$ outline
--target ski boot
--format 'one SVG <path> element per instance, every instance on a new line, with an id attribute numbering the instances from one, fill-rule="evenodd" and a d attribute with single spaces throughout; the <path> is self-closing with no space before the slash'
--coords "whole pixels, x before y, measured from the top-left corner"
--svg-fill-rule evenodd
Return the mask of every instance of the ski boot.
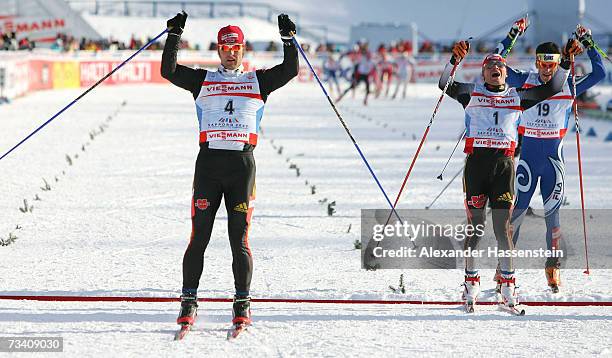
<path id="1" fill-rule="evenodd" d="M 244 325 L 246 326 L 251 325 L 252 321 L 251 320 L 251 316 L 250 305 L 251 297 L 247 296 L 235 296 L 233 303 L 233 318 L 232 323 L 235 325 Z"/>
<path id="2" fill-rule="evenodd" d="M 177 324 L 182 325 L 193 325 L 197 316 L 197 310 L 198 306 L 197 301 L 197 295 L 189 295 L 183 294 L 181 297 L 181 309 L 179 315 L 177 319 Z"/>
<path id="3" fill-rule="evenodd" d="M 518 305 L 518 298 L 516 293 L 515 280 L 514 276 L 507 276 L 503 275 L 500 277 L 501 291 L 501 303 L 507 307 L 511 308 Z"/>
<path id="4" fill-rule="evenodd" d="M 464 289 L 462 296 L 466 312 L 470 313 L 474 313 L 474 306 L 477 300 L 477 298 L 480 292 L 480 276 L 476 274 L 477 275 L 465 275 L 465 280 L 463 285 Z"/>
<path id="5" fill-rule="evenodd" d="M 549 262 L 547 261 L 545 269 L 545 274 L 547 279 L 548 285 L 551 289 L 553 293 L 559 293 L 559 286 L 561 285 L 560 276 L 560 262 L 557 260 Z"/>
<path id="6" fill-rule="evenodd" d="M 525 316 L 525 310 L 519 303 L 518 297 L 516 292 L 515 279 L 512 275 L 501 275 L 501 299 L 498 303 L 500 308 L 512 314 L 519 316 Z"/>
<path id="7" fill-rule="evenodd" d="M 252 323 L 251 319 L 250 302 L 251 298 L 248 296 L 235 296 L 233 304 L 233 312 L 232 327 L 228 330 L 227 337 L 228 340 L 232 340 L 237 338 L 241 332 L 245 331 Z"/>

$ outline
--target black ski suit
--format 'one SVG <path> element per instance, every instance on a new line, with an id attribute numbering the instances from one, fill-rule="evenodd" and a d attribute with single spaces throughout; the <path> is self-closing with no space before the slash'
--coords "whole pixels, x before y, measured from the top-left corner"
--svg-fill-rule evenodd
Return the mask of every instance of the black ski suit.
<path id="1" fill-rule="evenodd" d="M 210 240 L 216 212 L 224 196 L 228 218 L 228 230 L 233 259 L 232 267 L 237 295 L 245 296 L 249 294 L 252 272 L 253 262 L 248 240 L 249 225 L 252 213 L 251 201 L 255 199 L 255 161 L 253 155 L 254 145 L 245 144 L 242 150 L 209 149 L 209 142 L 200 143 L 200 151 L 197 158 L 193 185 L 192 214 L 192 229 L 191 238 L 183 259 L 183 292 L 196 293 L 203 269 L 204 253 Z M 177 54 L 179 47 L 180 37 L 170 33 L 165 44 L 162 57 L 161 70 L 162 76 L 177 86 L 190 91 L 195 99 L 198 97 L 207 73 L 205 69 L 194 69 L 177 64 Z M 262 100 L 266 101 L 269 94 L 289 82 L 298 72 L 298 51 L 290 41 L 284 41 L 284 59 L 282 63 L 267 70 L 256 70 L 256 74 Z"/>

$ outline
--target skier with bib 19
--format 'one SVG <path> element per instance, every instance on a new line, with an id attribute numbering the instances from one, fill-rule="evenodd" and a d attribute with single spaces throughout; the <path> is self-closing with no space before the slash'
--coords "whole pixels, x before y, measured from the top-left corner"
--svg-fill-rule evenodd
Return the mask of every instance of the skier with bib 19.
<path id="1" fill-rule="evenodd" d="M 460 103 L 465 109 L 466 138 L 464 151 L 467 155 L 463 179 L 466 211 L 469 223 L 476 227 L 484 227 L 487 201 L 491 200 L 493 227 L 499 250 L 513 250 L 513 246 L 509 224 L 514 198 L 514 168 L 513 157 L 518 134 L 518 123 L 521 112 L 536 105 L 547 98 L 559 92 L 568 75 L 569 61 L 565 60 L 551 81 L 545 84 L 527 89 L 518 89 L 506 85 L 506 60 L 498 54 L 491 54 L 486 56 L 482 64 L 482 82 L 472 83 L 463 83 L 451 81 L 446 93 Z M 467 257 L 466 262 L 463 298 L 468 312 L 472 312 L 480 290 L 480 280 L 474 257 Z M 503 304 L 513 310 L 518 303 L 515 287 L 514 269 L 511 257 L 503 257 L 500 261 L 502 287 L 501 291 Z M 453 55 L 450 62 L 445 68 L 439 82 L 439 86 L 443 91 L 453 69 L 468 53 L 469 44 L 463 40 L 453 45 Z M 472 235 L 465 240 L 465 250 L 476 250 L 481 235 Z M 565 54 L 575 53 L 576 43 L 569 42 Z"/>
<path id="2" fill-rule="evenodd" d="M 197 292 L 203 268 L 203 256 L 210 239 L 216 213 L 223 196 L 228 216 L 228 231 L 233 260 L 232 267 L 235 286 L 232 323 L 236 326 L 251 325 L 250 298 L 250 288 L 253 262 L 248 240 L 249 228 L 255 196 L 255 163 L 253 154 L 266 100 L 272 92 L 288 83 L 298 72 L 298 55 L 292 39 L 296 31 L 295 24 L 284 13 L 278 16 L 279 31 L 283 44 L 284 58 L 282 63 L 267 70 L 244 71 L 242 61 L 245 50 L 245 37 L 238 26 L 227 26 L 220 29 L 217 36 L 218 54 L 221 63 L 217 70 L 194 69 L 177 64 L 177 54 L 181 35 L 188 15 L 184 12 L 178 14 L 167 22 L 169 33 L 163 51 L 161 67 L 162 76 L 175 85 L 191 92 L 195 101 L 199 128 L 200 149 L 195 168 L 191 209 L 192 217 L 192 231 L 190 240 L 183 259 L 183 281 L 180 313 L 176 323 L 191 326 L 195 322 L 197 307 Z"/>
<path id="3" fill-rule="evenodd" d="M 563 141 L 572 111 L 574 78 L 570 77 L 563 85 L 562 92 L 523 112 L 519 126 L 519 132 L 523 137 L 522 148 L 516 174 L 517 178 L 516 182 L 518 191 L 514 210 L 512 214 L 511 223 L 513 227 L 513 243 L 517 244 L 520 228 L 539 180 L 545 212 L 547 250 L 559 249 L 562 237 L 559 220 L 559 210 L 563 202 L 565 183 L 565 172 L 563 154 Z M 520 71 L 509 68 L 507 82 L 510 86 L 520 88 L 530 88 L 550 81 L 559 65 L 561 55 L 556 43 L 546 42 L 538 45 L 536 49 L 536 71 Z M 594 47 L 590 30 L 578 24 L 576 31 L 579 40 L 586 49 L 591 63 L 592 72 L 575 79 L 576 96 L 578 96 L 605 78 L 605 69 L 600 56 Z M 559 257 L 549 257 L 545 264 L 545 273 L 549 287 L 554 293 L 558 292 L 560 283 L 560 264 Z M 516 36 L 520 36 L 525 31 L 515 31 L 511 30 L 498 48 L 505 52 Z M 517 21 L 513 28 L 526 28 L 526 17 Z"/>

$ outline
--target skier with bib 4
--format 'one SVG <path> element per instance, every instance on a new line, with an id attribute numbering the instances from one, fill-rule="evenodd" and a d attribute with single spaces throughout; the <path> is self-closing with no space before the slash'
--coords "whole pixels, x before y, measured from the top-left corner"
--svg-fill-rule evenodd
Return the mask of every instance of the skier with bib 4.
<path id="1" fill-rule="evenodd" d="M 217 38 L 220 65 L 216 71 L 190 68 L 176 63 L 181 35 L 188 15 L 184 12 L 178 14 L 167 22 L 169 34 L 163 50 L 161 69 L 162 76 L 175 85 L 191 92 L 195 101 L 199 130 L 199 141 L 200 149 L 196 163 L 191 207 L 192 229 L 191 237 L 183 259 L 183 281 L 180 313 L 176 323 L 190 326 L 195 322 L 197 307 L 197 292 L 203 269 L 204 252 L 210 240 L 216 213 L 224 197 L 228 218 L 228 231 L 233 260 L 232 267 L 235 286 L 235 295 L 233 305 L 233 325 L 243 327 L 251 324 L 250 291 L 253 263 L 248 237 L 255 196 L 255 164 L 253 152 L 258 140 L 259 127 L 267 97 L 273 92 L 287 83 L 298 74 L 298 55 L 292 39 L 296 31 L 295 24 L 284 13 L 278 16 L 279 31 L 284 45 L 284 59 L 282 63 L 267 70 L 245 71 L 242 65 L 245 48 L 245 38 L 239 26 L 227 26 L 220 29 Z"/>

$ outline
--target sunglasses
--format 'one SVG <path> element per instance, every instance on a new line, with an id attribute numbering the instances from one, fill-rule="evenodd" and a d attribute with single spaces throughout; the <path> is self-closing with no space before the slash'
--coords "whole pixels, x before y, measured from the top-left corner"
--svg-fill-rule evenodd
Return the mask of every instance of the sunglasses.
<path id="1" fill-rule="evenodd" d="M 538 60 L 537 63 L 539 68 L 546 69 L 554 69 L 557 67 L 558 63 L 556 62 L 546 62 Z"/>
<path id="2" fill-rule="evenodd" d="M 485 66 L 486 69 L 492 69 L 495 67 L 503 68 L 507 66 L 506 65 L 504 62 L 496 60 L 494 60 L 486 63 Z"/>
<path id="3" fill-rule="evenodd" d="M 219 46 L 220 50 L 224 52 L 237 51 L 241 50 L 243 48 L 243 44 L 224 44 Z"/>

